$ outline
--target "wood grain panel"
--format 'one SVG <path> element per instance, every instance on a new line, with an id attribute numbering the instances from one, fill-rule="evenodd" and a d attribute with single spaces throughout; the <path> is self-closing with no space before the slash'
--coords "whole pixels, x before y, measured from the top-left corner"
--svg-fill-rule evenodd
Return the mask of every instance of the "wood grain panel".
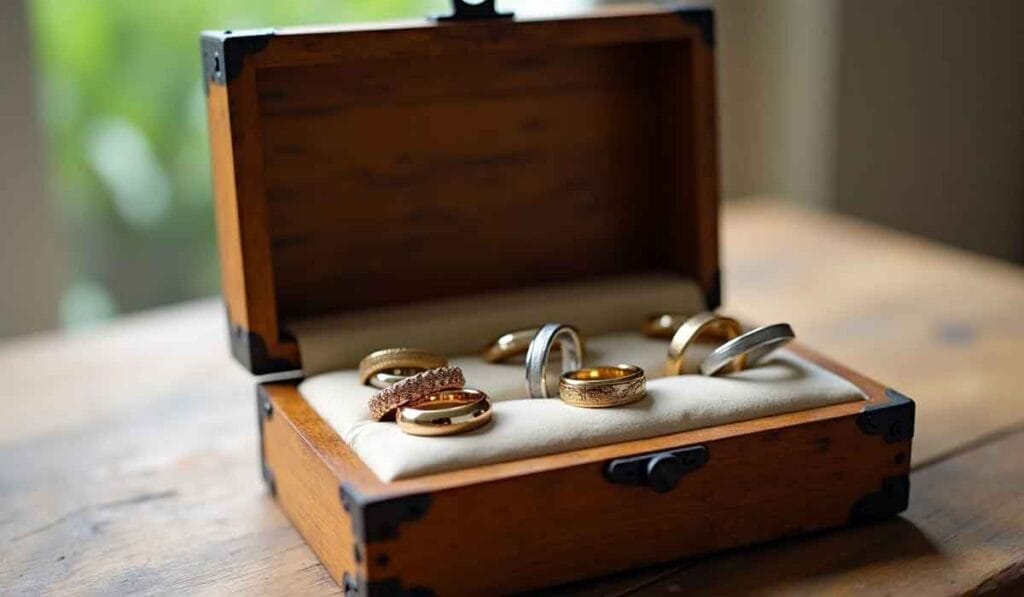
<path id="1" fill-rule="evenodd" d="M 683 188 L 691 192 L 695 169 L 668 166 L 654 156 L 663 151 L 681 152 L 680 165 L 694 155 L 691 145 L 678 146 L 689 130 L 663 123 L 662 112 L 687 108 L 688 79 L 672 88 L 676 104 L 662 101 L 660 84 L 677 76 L 664 71 L 660 44 L 629 44 L 595 48 L 435 57 L 423 60 L 343 62 L 327 66 L 278 67 L 259 72 L 260 96 L 276 291 L 282 319 L 356 308 L 653 269 L 673 269 L 675 246 L 689 247 L 681 256 L 691 269 L 695 252 L 686 241 L 697 226 L 665 227 L 664 213 L 676 213 L 684 222 L 693 206 L 680 200 Z M 690 55 L 689 42 L 676 42 L 674 54 Z"/>

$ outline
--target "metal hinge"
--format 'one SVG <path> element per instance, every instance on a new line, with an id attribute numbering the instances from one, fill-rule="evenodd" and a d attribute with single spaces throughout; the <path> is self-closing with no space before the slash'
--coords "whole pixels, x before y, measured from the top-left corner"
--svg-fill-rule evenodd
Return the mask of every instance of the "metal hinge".
<path id="1" fill-rule="evenodd" d="M 484 0 L 476 2 L 471 2 L 464 0 L 452 0 L 452 14 L 448 15 L 435 16 L 434 19 L 441 22 L 475 21 L 493 19 L 506 19 L 511 18 L 515 15 L 510 12 L 498 12 L 496 5 L 496 0 Z"/>

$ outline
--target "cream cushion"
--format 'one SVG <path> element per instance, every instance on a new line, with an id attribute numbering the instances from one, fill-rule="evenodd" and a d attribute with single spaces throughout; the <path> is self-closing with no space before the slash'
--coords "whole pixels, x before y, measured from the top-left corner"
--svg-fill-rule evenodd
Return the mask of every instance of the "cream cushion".
<path id="1" fill-rule="evenodd" d="M 509 296 L 466 299 L 465 303 L 422 305 L 364 313 L 327 323 L 311 323 L 296 327 L 304 361 L 320 372 L 307 377 L 300 385 L 300 393 L 378 477 L 386 481 L 633 440 L 863 399 L 862 392 L 848 381 L 784 349 L 765 364 L 733 375 L 711 378 L 690 374 L 662 378 L 667 341 L 644 337 L 637 331 L 644 316 L 649 312 L 699 310 L 700 294 L 688 280 L 649 277 L 636 280 L 612 280 L 605 285 L 573 286 L 515 293 L 510 300 Z M 375 390 L 359 383 L 355 366 L 362 355 L 379 347 L 405 345 L 418 346 L 461 355 L 450 360 L 464 370 L 468 386 L 488 392 L 493 402 L 493 423 L 468 434 L 443 437 L 418 437 L 405 434 L 394 423 L 372 421 L 365 403 Z M 527 399 L 522 361 L 490 365 L 479 356 L 479 349 L 488 339 L 504 331 L 546 321 L 559 321 L 577 324 L 587 339 L 587 364 L 634 363 L 648 371 L 648 397 L 631 405 L 608 409 L 586 409 L 569 406 L 556 399 Z"/>

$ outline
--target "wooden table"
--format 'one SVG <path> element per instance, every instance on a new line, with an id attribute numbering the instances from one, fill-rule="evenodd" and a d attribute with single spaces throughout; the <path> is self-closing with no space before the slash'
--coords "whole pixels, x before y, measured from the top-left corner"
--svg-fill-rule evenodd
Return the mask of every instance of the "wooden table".
<path id="1" fill-rule="evenodd" d="M 902 517 L 877 525 L 831 532 L 672 563 L 559 588 L 559 592 L 591 594 L 680 591 L 698 593 L 879 593 L 925 595 L 991 591 L 1024 595 L 1024 333 L 1024 270 L 844 219 L 807 213 L 768 200 L 728 205 L 723 221 L 726 310 L 756 321 L 788 320 L 807 344 L 916 398 L 918 408 L 910 509 Z M 36 593 L 45 589 L 81 593 L 160 592 L 326 593 L 340 590 L 265 492 L 258 474 L 252 378 L 229 360 L 222 306 L 210 299 L 130 317 L 88 332 L 47 335 L 0 343 L 0 407 L 0 591 Z"/>

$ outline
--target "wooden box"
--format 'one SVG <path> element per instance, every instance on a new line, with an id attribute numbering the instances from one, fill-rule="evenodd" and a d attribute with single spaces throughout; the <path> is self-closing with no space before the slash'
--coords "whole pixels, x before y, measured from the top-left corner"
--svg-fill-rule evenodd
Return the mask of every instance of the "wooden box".
<path id="1" fill-rule="evenodd" d="M 202 40 L 223 282 L 233 355 L 254 374 L 302 371 L 302 356 L 288 322 L 374 307 L 647 271 L 668 272 L 697 282 L 709 309 L 719 306 L 717 182 L 713 15 L 708 9 L 615 8 L 573 18 L 526 20 L 491 13 L 493 3 L 458 5 L 460 19 L 368 26 L 203 33 Z M 299 394 L 295 380 L 260 383 L 257 392 L 263 476 L 283 509 L 346 592 L 381 594 L 416 592 L 490 594 L 530 589 L 690 555 L 890 516 L 906 508 L 914 408 L 909 399 L 801 347 L 797 353 L 856 384 L 869 399 L 635 441 L 388 482 L 379 480 Z M 685 474 L 670 491 L 656 491 L 643 471 L 659 458 L 678 458 Z M 634 481 L 615 479 L 614 467 L 635 467 Z"/>

